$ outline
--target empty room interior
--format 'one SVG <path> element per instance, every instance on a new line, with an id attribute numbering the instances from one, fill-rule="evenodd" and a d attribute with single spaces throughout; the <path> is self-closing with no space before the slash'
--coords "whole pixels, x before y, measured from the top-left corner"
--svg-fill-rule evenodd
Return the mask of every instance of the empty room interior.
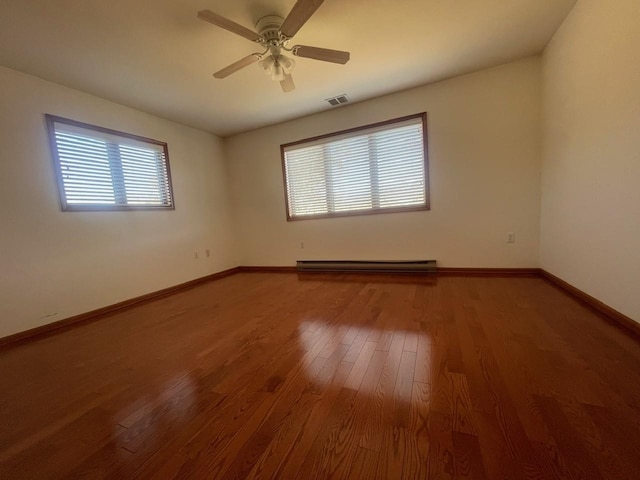
<path id="1" fill-rule="evenodd" d="M 640 468 L 640 4 L 639 0 L 204 0 L 72 1 L 4 0 L 0 6 L 0 479 L 17 479 L 638 479 Z"/>

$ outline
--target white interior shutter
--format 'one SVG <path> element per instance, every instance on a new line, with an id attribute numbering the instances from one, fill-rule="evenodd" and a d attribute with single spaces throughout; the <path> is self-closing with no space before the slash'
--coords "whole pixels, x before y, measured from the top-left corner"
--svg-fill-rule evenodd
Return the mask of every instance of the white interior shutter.
<path id="1" fill-rule="evenodd" d="M 425 138 L 423 114 L 409 117 L 349 132 L 283 146 L 285 177 L 289 214 L 292 219 L 390 210 L 428 208 Z"/>
<path id="2" fill-rule="evenodd" d="M 61 192 L 63 208 L 70 209 L 112 208 L 116 209 L 139 208 L 173 208 L 173 203 L 166 146 L 164 143 L 52 116 L 47 116 Z"/>
<path id="3" fill-rule="evenodd" d="M 107 143 L 103 140 L 93 138 L 76 133 L 61 131 L 56 131 L 55 136 L 57 145 L 60 169 L 67 204 L 115 204 L 115 196 L 107 147 Z"/>

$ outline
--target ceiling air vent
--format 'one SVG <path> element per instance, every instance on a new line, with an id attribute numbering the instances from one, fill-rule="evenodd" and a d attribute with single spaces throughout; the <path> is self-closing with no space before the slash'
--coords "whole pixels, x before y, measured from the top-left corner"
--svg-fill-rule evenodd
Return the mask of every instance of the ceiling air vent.
<path id="1" fill-rule="evenodd" d="M 338 96 L 326 99 L 326 100 L 330 105 L 335 106 L 341 105 L 349 102 L 349 100 L 346 94 L 343 94 Z"/>

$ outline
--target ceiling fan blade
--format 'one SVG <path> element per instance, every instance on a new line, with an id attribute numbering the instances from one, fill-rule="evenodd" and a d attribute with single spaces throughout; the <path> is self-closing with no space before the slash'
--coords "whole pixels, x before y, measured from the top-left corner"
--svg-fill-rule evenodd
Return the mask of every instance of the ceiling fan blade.
<path id="1" fill-rule="evenodd" d="M 280 30 L 282 34 L 289 38 L 292 38 L 320 6 L 324 0 L 298 0 L 289 14 L 281 26 Z"/>
<path id="2" fill-rule="evenodd" d="M 262 38 L 259 34 L 222 16 L 215 13 L 209 10 L 200 10 L 197 15 L 199 19 L 206 21 L 250 40 L 258 43 Z"/>
<path id="3" fill-rule="evenodd" d="M 243 68 L 256 62 L 260 59 L 260 54 L 251 54 L 232 64 L 214 73 L 214 77 L 220 79 L 225 78 Z"/>
<path id="4" fill-rule="evenodd" d="M 329 49 L 315 47 L 300 45 L 295 45 L 292 50 L 294 55 L 301 57 L 309 58 L 329 62 L 341 64 L 346 64 L 350 58 L 350 53 L 345 51 L 341 51 Z"/>
<path id="5" fill-rule="evenodd" d="M 293 91 L 295 89 L 295 85 L 291 74 L 285 74 L 284 80 L 281 81 L 280 84 L 283 92 L 286 93 Z"/>

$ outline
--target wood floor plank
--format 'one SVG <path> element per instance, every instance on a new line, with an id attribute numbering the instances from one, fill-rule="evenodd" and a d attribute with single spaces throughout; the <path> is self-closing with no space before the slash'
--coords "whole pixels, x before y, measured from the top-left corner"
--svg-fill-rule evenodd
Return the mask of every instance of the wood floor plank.
<path id="1" fill-rule="evenodd" d="M 351 480 L 370 480 L 374 478 L 377 470 L 378 454 L 370 450 L 360 447 L 358 449 L 351 468 L 347 476 Z"/>
<path id="2" fill-rule="evenodd" d="M 456 478 L 470 478 L 474 480 L 488 480 L 483 463 L 482 454 L 479 445 L 478 440 L 476 436 L 454 431 L 452 437 L 454 448 L 455 464 Z"/>
<path id="3" fill-rule="evenodd" d="M 316 439 L 298 473 L 302 477 L 310 479 L 321 479 L 334 477 L 344 459 L 347 445 L 346 437 L 354 433 L 349 429 L 354 423 L 356 398 L 358 391 L 344 387 L 341 390 L 324 427 L 318 433 Z"/>
<path id="4" fill-rule="evenodd" d="M 378 452 L 381 450 L 384 436 L 385 425 L 392 425 L 394 399 L 393 395 L 403 352 L 405 333 L 402 331 L 395 333 L 388 353 L 377 385 L 372 393 L 372 400 L 369 405 L 369 410 L 364 421 L 363 432 L 360 438 L 359 446 Z"/>
<path id="5" fill-rule="evenodd" d="M 378 382 L 387 354 L 383 351 L 375 350 L 371 356 L 365 373 L 360 383 L 351 408 L 338 420 L 325 438 L 323 447 L 315 451 L 312 471 L 316 473 L 321 472 L 320 479 L 327 475 L 331 478 L 348 478 L 350 467 L 360 449 L 358 442 L 363 429 L 369 405 L 372 401 L 371 394 Z M 317 438 L 318 445 L 323 441 L 321 437 Z M 349 378 L 345 384 L 345 388 L 349 388 Z M 368 340 L 367 344 L 374 344 Z M 311 465 L 310 460 L 311 456 L 307 464 Z M 353 368 L 357 367 L 357 361 Z"/>
<path id="6" fill-rule="evenodd" d="M 427 468 L 427 478 L 442 479 L 453 479 L 455 474 L 455 455 L 453 445 L 453 440 L 451 426 L 451 419 L 447 415 L 431 409 L 428 422 L 429 438 L 429 448 Z"/>
<path id="7" fill-rule="evenodd" d="M 640 450 L 640 437 L 636 426 L 631 424 L 625 415 L 621 415 L 619 411 L 612 411 L 606 408 L 584 404 L 584 409 L 594 422 L 602 441 L 599 448 L 594 448 L 594 444 L 586 442 L 585 446 L 594 460 L 599 459 L 598 468 L 607 476 L 622 479 L 631 479 L 638 476 L 640 469 L 640 460 L 638 454 Z"/>
<path id="8" fill-rule="evenodd" d="M 539 407 L 555 439 L 559 449 L 566 459 L 572 471 L 577 478 L 600 480 L 604 479 L 598 467 L 585 447 L 580 441 L 579 437 L 573 429 L 570 424 L 557 401 L 552 398 L 536 396 L 535 400 Z"/>
<path id="9" fill-rule="evenodd" d="M 316 404 L 322 401 L 327 389 L 336 375 L 340 375 L 340 371 L 345 365 L 342 360 L 348 346 L 342 345 L 324 364 L 322 368 L 313 380 L 305 387 L 300 401 L 295 403 L 290 411 L 281 415 L 281 424 L 270 433 L 267 424 L 263 430 L 262 436 L 270 435 L 271 439 L 260 454 L 258 460 L 254 461 L 251 470 L 244 478 L 250 479 L 255 478 L 273 478 L 281 471 L 292 454 L 295 447 L 299 446 L 300 441 L 312 419 L 315 410 Z M 243 449 L 251 448 L 246 443 Z M 228 471 L 225 476 L 230 476 Z"/>
<path id="10" fill-rule="evenodd" d="M 406 434 L 407 441 L 406 452 L 406 460 L 403 464 L 402 472 L 403 478 L 410 479 L 416 479 L 427 478 L 428 471 L 427 468 L 430 443 L 429 428 L 430 396 L 430 385 L 422 383 L 414 382 L 412 389 L 410 421 Z"/>
<path id="11" fill-rule="evenodd" d="M 374 478 L 378 480 L 399 480 L 403 478 L 408 478 L 403 476 L 405 462 L 409 456 L 409 446 L 407 443 L 409 433 L 406 428 L 394 425 L 385 429 L 383 437 L 382 449 L 379 455 L 376 471 Z"/>
<path id="12" fill-rule="evenodd" d="M 300 473 L 303 465 L 316 440 L 332 421 L 336 421 L 340 412 L 340 407 L 334 408 L 336 402 L 342 401 L 343 386 L 354 364 L 342 361 L 337 368 L 335 374 L 323 392 L 319 401 L 312 409 L 305 425 L 296 438 L 291 450 L 285 459 L 281 460 L 282 464 L 274 478 L 296 478 L 298 474 L 305 475 L 304 471 Z"/>

